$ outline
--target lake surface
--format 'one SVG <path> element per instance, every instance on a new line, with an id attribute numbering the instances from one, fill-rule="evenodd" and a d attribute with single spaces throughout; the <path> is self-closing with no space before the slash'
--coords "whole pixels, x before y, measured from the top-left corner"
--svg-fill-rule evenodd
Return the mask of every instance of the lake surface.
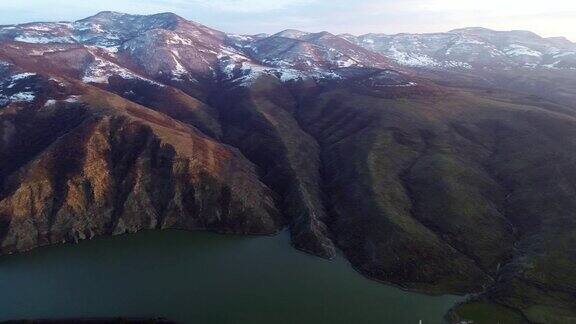
<path id="1" fill-rule="evenodd" d="M 343 257 L 328 261 L 299 252 L 291 247 L 286 233 L 271 237 L 248 237 L 174 231 L 149 231 L 137 234 L 95 239 L 75 245 L 64 245 L 41 248 L 28 253 L 0 257 L 0 320 L 27 318 L 107 317 L 114 316 L 147 317 L 164 317 L 184 323 L 397 323 L 443 323 L 443 314 L 461 298 L 454 296 L 430 296 L 408 292 L 368 280 L 354 271 Z"/>

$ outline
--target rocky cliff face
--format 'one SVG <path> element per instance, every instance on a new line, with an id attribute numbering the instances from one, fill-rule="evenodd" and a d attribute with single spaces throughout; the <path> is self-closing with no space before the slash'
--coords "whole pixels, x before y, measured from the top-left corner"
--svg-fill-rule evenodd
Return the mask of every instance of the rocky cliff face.
<path id="1" fill-rule="evenodd" d="M 105 234 L 117 234 L 155 228 L 177 228 L 245 234 L 271 234 L 280 230 L 283 222 L 274 205 L 271 191 L 259 181 L 253 166 L 237 150 L 212 140 L 190 126 L 101 90 L 72 83 L 66 88 L 75 93 L 63 99 L 51 99 L 39 107 L 6 107 L 1 113 L 3 141 L 0 150 L 2 157 L 2 197 L 0 212 L 2 223 L 2 252 L 8 253 L 26 250 L 41 245 L 77 240 Z"/>
<path id="2" fill-rule="evenodd" d="M 529 66 L 501 56 L 482 55 L 487 47 L 501 48 L 520 42 L 535 51 L 573 46 L 560 40 L 545 40 L 526 33 L 494 33 L 473 28 L 441 35 L 340 37 L 327 33 L 313 34 L 290 30 L 274 35 L 245 36 L 226 34 L 170 14 L 135 16 L 107 12 L 73 23 L 30 24 L 0 27 L 0 253 L 17 252 L 48 244 L 153 228 L 174 228 L 244 234 L 272 234 L 288 226 L 295 247 L 328 258 L 340 249 L 356 269 L 368 277 L 412 289 L 435 293 L 475 293 L 474 298 L 450 312 L 454 321 L 483 318 L 534 323 L 567 322 L 576 310 L 574 218 L 576 171 L 576 107 L 571 103 L 574 73 L 570 66 Z M 444 48 L 470 66 L 410 66 L 389 53 L 388 44 L 415 52 Z M 494 68 L 506 63 L 507 69 L 484 69 L 484 59 Z"/>

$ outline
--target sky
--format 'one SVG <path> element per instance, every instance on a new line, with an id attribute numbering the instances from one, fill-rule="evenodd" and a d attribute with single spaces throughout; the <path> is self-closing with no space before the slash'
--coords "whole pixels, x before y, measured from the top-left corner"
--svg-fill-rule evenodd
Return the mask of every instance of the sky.
<path id="1" fill-rule="evenodd" d="M 226 32 L 242 34 L 273 33 L 290 28 L 313 32 L 326 31 L 338 34 L 342 33 L 361 34 L 373 32 L 391 34 L 405 32 L 409 33 L 440 32 L 463 27 L 484 27 L 499 30 L 529 30 L 546 37 L 563 36 L 576 42 L 576 0 L 391 0 L 94 0 L 87 1 L 73 0 L 0 0 L 0 25 L 36 21 L 68 21 L 80 19 L 105 10 L 137 14 L 149 14 L 163 12 L 173 12 L 183 17 Z"/>

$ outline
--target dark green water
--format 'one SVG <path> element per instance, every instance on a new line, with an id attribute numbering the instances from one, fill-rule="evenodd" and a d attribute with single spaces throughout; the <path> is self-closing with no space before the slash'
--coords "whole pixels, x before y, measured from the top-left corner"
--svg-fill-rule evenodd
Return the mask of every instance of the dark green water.
<path id="1" fill-rule="evenodd" d="M 162 316 L 185 323 L 412 323 L 443 323 L 443 315 L 460 298 L 453 296 L 430 296 L 407 292 L 368 280 L 357 273 L 341 257 L 333 261 L 328 261 L 296 251 L 289 245 L 287 235 L 283 234 L 273 237 L 241 237 L 174 231 L 151 231 L 132 235 L 96 239 L 75 245 L 65 245 L 43 248 L 24 254 L 0 257 L 0 320 L 24 318 L 51 318 L 115 316 L 152 317 Z"/>

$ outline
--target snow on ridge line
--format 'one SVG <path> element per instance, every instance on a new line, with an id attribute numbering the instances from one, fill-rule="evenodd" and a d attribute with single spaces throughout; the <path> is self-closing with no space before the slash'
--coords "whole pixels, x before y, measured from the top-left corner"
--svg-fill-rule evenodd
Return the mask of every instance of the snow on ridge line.
<path id="1" fill-rule="evenodd" d="M 241 41 L 250 41 L 252 39 L 251 37 L 246 35 L 232 34 L 227 34 L 227 36 L 233 39 Z"/>
<path id="2" fill-rule="evenodd" d="M 30 77 L 37 75 L 36 73 L 28 72 L 23 72 L 25 73 L 21 73 L 11 76 L 11 81 L 16 81 Z"/>
<path id="3" fill-rule="evenodd" d="M 576 55 L 576 51 L 570 51 L 566 52 L 557 54 L 554 54 L 554 58 L 558 58 L 574 55 Z"/>

